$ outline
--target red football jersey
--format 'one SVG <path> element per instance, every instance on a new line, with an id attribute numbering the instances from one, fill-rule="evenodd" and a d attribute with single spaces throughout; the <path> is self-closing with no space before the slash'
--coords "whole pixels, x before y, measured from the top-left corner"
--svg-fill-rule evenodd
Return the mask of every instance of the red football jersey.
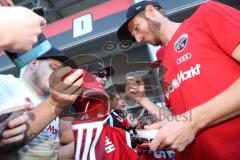
<path id="1" fill-rule="evenodd" d="M 106 119 L 104 121 L 102 117 L 99 121 L 85 123 L 81 122 L 73 122 L 73 127 L 75 147 L 75 160 L 141 160 L 136 153 L 131 147 L 131 142 L 129 133 L 119 128 L 112 127 L 105 124 Z"/>
<path id="2" fill-rule="evenodd" d="M 169 100 L 173 110 L 174 114 L 181 114 L 208 101 L 225 90 L 239 78 L 240 72 L 240 65 L 233 59 L 231 54 L 235 48 L 240 42 L 240 12 L 237 10 L 220 3 L 210 1 L 200 6 L 198 10 L 194 13 L 192 17 L 184 21 L 174 35 L 165 49 L 162 61 L 164 66 L 168 69 L 164 76 L 165 84 L 171 84 L 164 86 L 165 94 Z M 240 158 L 239 150 L 240 146 L 240 139 L 238 133 L 240 133 L 240 117 L 235 118 L 212 127 L 201 132 L 193 143 L 186 148 L 184 152 L 177 154 L 177 159 L 187 160 L 191 159 L 198 160 L 226 159 L 239 160 Z"/>

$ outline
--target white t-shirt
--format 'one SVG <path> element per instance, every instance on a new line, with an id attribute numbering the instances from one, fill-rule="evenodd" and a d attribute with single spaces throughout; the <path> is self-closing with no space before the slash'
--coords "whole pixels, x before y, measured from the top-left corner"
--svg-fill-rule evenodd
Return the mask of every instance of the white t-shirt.
<path id="1" fill-rule="evenodd" d="M 59 126 L 58 128 L 59 119 L 57 118 L 54 120 L 41 132 L 29 143 L 13 153 L 6 155 L 0 155 L 0 159 L 12 159 L 16 160 L 23 159 L 56 159 L 57 153 L 55 142 L 59 142 L 58 136 Z M 33 104 L 33 106 L 36 106 L 43 101 L 43 98 L 39 97 L 29 85 L 23 79 L 19 78 L 15 78 L 14 76 L 10 75 L 0 75 L 0 110 L 5 109 L 5 107 L 20 105 L 24 104 L 29 103 Z"/>

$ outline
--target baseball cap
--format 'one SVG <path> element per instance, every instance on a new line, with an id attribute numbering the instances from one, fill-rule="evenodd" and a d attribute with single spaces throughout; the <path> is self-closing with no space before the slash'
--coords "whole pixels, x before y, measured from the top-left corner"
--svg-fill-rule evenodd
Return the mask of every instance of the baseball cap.
<path id="1" fill-rule="evenodd" d="M 126 18 L 127 18 L 124 24 L 118 29 L 117 34 L 118 38 L 120 41 L 125 40 L 132 40 L 130 41 L 134 42 L 136 41 L 134 37 L 132 36 L 131 35 L 131 34 L 128 29 L 128 24 L 130 20 L 131 22 L 132 18 L 133 18 L 139 13 L 144 10 L 145 10 L 145 7 L 150 4 L 154 6 L 155 7 L 162 8 L 158 2 L 154 1 L 142 1 L 140 2 L 135 4 L 129 7 L 126 14 Z"/>
<path id="2" fill-rule="evenodd" d="M 62 52 L 56 48 L 55 47 L 51 47 L 51 49 L 47 51 L 47 52 L 40 56 L 41 57 L 35 58 L 38 60 L 45 60 L 50 58 L 51 59 L 57 60 L 58 61 L 64 63 L 65 66 L 69 66 L 73 67 L 76 66 L 75 62 L 73 60 L 72 61 L 70 57 L 65 56 L 63 52 Z"/>
<path id="3" fill-rule="evenodd" d="M 89 73 L 93 72 L 104 71 L 102 70 L 106 71 L 107 76 L 112 76 L 115 72 L 114 68 L 110 66 L 104 66 L 104 64 L 100 62 L 88 62 L 88 63 L 79 67 L 80 68 L 84 69 L 89 72 L 91 72 Z"/>

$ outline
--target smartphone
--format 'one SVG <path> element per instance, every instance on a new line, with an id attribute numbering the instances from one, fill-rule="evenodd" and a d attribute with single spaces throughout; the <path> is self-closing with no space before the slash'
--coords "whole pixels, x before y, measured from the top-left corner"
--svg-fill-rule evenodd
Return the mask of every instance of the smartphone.
<path id="1" fill-rule="evenodd" d="M 31 10 L 40 16 L 44 18 L 45 18 L 45 14 L 43 8 L 39 7 L 36 7 Z"/>
<path id="2" fill-rule="evenodd" d="M 21 106 L 8 107 L 8 109 L 1 111 L 0 112 L 0 137 L 2 133 L 6 128 L 9 121 L 17 117 L 22 115 L 26 110 L 28 106 L 29 105 L 19 105 Z"/>
<path id="3" fill-rule="evenodd" d="M 32 50 L 25 52 L 14 53 L 9 51 L 5 51 L 6 54 L 11 60 L 18 68 L 21 68 L 25 66 L 35 59 L 39 57 L 48 51 L 52 48 L 52 46 L 48 40 L 42 32 L 38 37 L 38 39 L 37 43 L 33 46 Z M 44 12 L 42 8 L 33 8 L 33 11 L 39 15 L 43 17 L 44 17 Z"/>
<path id="4" fill-rule="evenodd" d="M 25 66 L 35 59 L 39 57 L 48 51 L 52 48 L 52 46 L 48 40 L 46 38 L 42 32 L 38 37 L 38 42 L 33 46 L 32 50 L 25 52 L 15 53 L 7 51 L 5 51 L 6 54 L 11 60 L 18 68 L 21 68 Z"/>

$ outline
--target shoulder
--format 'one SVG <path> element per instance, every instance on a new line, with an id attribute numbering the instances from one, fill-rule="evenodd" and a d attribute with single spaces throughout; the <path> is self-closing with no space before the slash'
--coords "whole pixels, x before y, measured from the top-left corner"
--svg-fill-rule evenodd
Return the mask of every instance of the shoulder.
<path id="1" fill-rule="evenodd" d="M 214 10 L 224 10 L 229 8 L 233 8 L 223 3 L 219 2 L 212 1 L 208 1 L 208 2 L 202 4 L 199 8 L 203 9 Z"/>
<path id="2" fill-rule="evenodd" d="M 20 84 L 19 78 L 17 78 L 12 75 L 0 75 L 0 95 L 3 96 L 7 94 L 10 95 L 14 94 L 14 92 L 17 91 L 15 90 L 19 88 L 19 82 Z"/>
<path id="3" fill-rule="evenodd" d="M 10 99 L 14 96 L 16 88 L 16 84 L 17 78 L 13 77 L 15 76 L 9 75 L 0 75 L 0 104 L 1 104 L 0 108 L 4 107 L 1 105 L 4 104 L 5 104 L 12 101 Z"/>
<path id="4" fill-rule="evenodd" d="M 19 79 L 15 77 L 12 75 L 0 75 L 0 88 L 5 87 L 9 87 L 13 86 L 20 81 L 19 80 Z"/>
<path id="5" fill-rule="evenodd" d="M 11 80 L 18 79 L 12 75 L 8 74 L 7 75 L 3 74 L 0 74 L 0 81 L 9 80 Z"/>
<path id="6" fill-rule="evenodd" d="M 200 13 L 201 14 L 206 16 L 207 17 L 211 17 L 212 15 L 215 16 L 224 16 L 230 12 L 235 12 L 235 11 L 239 12 L 239 11 L 233 8 L 232 7 L 225 4 L 218 2 L 210 1 L 205 3 L 204 3 L 197 9 L 196 14 Z"/>
<path id="7" fill-rule="evenodd" d="M 223 19 L 230 19 L 233 17 L 240 16 L 240 12 L 237 10 L 229 6 L 222 3 L 218 2 L 209 1 L 200 5 L 200 6 L 194 13 L 191 17 L 189 22 L 193 23 L 199 26 L 201 25 L 205 27 L 212 24 L 216 25 L 220 25 L 221 24 Z"/>

